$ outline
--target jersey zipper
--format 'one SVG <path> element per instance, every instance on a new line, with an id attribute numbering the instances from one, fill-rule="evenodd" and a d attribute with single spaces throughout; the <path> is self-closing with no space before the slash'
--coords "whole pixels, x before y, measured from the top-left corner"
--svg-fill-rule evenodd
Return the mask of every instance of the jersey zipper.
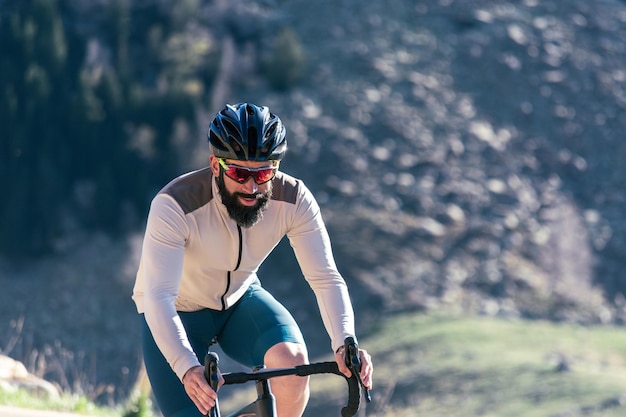
<path id="1" fill-rule="evenodd" d="M 238 257 L 236 265 L 233 271 L 227 271 L 227 283 L 225 291 L 221 298 L 222 310 L 223 312 L 226 308 L 226 302 L 225 298 L 229 291 L 231 283 L 231 273 L 235 271 L 239 268 L 242 258 L 243 245 L 242 232 L 241 226 L 237 225 L 237 228 L 239 240 Z"/>

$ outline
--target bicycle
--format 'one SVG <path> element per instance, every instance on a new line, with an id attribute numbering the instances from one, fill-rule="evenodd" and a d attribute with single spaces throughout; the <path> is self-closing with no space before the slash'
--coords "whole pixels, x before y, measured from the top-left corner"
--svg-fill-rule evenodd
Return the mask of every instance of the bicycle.
<path id="1" fill-rule="evenodd" d="M 360 407 L 361 395 L 363 394 L 367 402 L 371 401 L 369 389 L 363 385 L 359 375 L 361 367 L 358 346 L 354 339 L 350 337 L 345 339 L 344 344 L 346 355 L 346 363 L 351 370 L 352 376 L 348 378 L 340 372 L 336 362 L 320 362 L 288 368 L 278 368 L 268 369 L 263 366 L 255 367 L 251 373 L 246 372 L 226 373 L 222 374 L 224 385 L 235 384 L 242 384 L 252 380 L 256 382 L 257 399 L 226 417 L 276 417 L 276 412 L 275 398 L 270 388 L 269 379 L 281 376 L 295 375 L 304 377 L 315 374 L 334 374 L 344 377 L 348 385 L 348 401 L 341 411 L 342 417 L 350 417 L 355 415 Z M 205 358 L 205 377 L 213 389 L 217 392 L 219 379 L 219 359 L 216 353 L 208 352 Z M 216 404 L 205 417 L 221 417 L 218 401 L 216 399 Z"/>

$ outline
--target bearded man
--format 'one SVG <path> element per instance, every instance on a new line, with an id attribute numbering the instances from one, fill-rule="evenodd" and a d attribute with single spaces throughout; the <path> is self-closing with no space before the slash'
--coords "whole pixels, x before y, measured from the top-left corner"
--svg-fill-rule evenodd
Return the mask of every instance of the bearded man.
<path id="1" fill-rule="evenodd" d="M 280 171 L 279 165 L 287 149 L 286 130 L 280 119 L 265 107 L 247 103 L 227 106 L 216 115 L 209 128 L 209 166 L 174 179 L 155 196 L 150 207 L 133 297 L 142 320 L 142 344 L 144 360 L 153 392 L 164 417 L 203 417 L 215 404 L 217 394 L 206 381 L 202 361 L 209 345 L 216 339 L 225 355 L 249 367 L 264 365 L 270 368 L 287 368 L 308 363 L 307 349 L 299 327 L 289 312 L 261 284 L 257 275 L 258 268 L 284 236 L 288 237 L 304 276 L 314 291 L 339 369 L 349 377 L 342 346 L 348 336 L 356 339 L 354 314 L 346 284 L 335 264 L 327 231 L 317 202 L 302 181 Z M 271 383 L 279 417 L 297 417 L 302 415 L 309 397 L 308 378 L 291 376 L 274 379 Z M 365 386 L 371 388 L 373 370 L 370 354 L 361 349 L 361 378 Z"/>

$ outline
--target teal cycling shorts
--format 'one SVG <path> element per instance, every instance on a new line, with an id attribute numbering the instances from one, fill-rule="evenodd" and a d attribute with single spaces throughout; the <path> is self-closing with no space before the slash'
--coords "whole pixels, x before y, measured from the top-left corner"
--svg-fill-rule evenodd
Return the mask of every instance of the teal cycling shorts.
<path id="1" fill-rule="evenodd" d="M 304 339 L 296 322 L 288 310 L 257 282 L 249 288 L 241 299 L 232 307 L 223 311 L 206 309 L 194 312 L 178 312 L 192 347 L 202 364 L 209 346 L 215 337 L 224 353 L 241 364 L 250 367 L 262 365 L 265 352 L 274 345 L 281 342 L 291 342 L 304 344 Z M 142 314 L 142 343 L 144 360 L 155 398 L 164 417 L 181 417 L 200 416 L 199 412 L 186 393 L 182 384 L 165 359 L 156 345 L 145 320 Z"/>

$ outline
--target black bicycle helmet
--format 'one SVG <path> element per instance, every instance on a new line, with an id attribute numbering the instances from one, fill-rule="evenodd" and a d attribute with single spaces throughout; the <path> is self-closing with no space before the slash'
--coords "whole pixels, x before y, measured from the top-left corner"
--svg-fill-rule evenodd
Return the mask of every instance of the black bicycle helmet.
<path id="1" fill-rule="evenodd" d="M 235 105 L 228 105 L 216 115 L 210 125 L 208 136 L 209 146 L 212 153 L 219 158 L 239 160 L 262 161 L 281 160 L 286 151 L 286 130 L 280 119 L 269 111 L 268 107 L 245 103 L 240 103 Z"/>

